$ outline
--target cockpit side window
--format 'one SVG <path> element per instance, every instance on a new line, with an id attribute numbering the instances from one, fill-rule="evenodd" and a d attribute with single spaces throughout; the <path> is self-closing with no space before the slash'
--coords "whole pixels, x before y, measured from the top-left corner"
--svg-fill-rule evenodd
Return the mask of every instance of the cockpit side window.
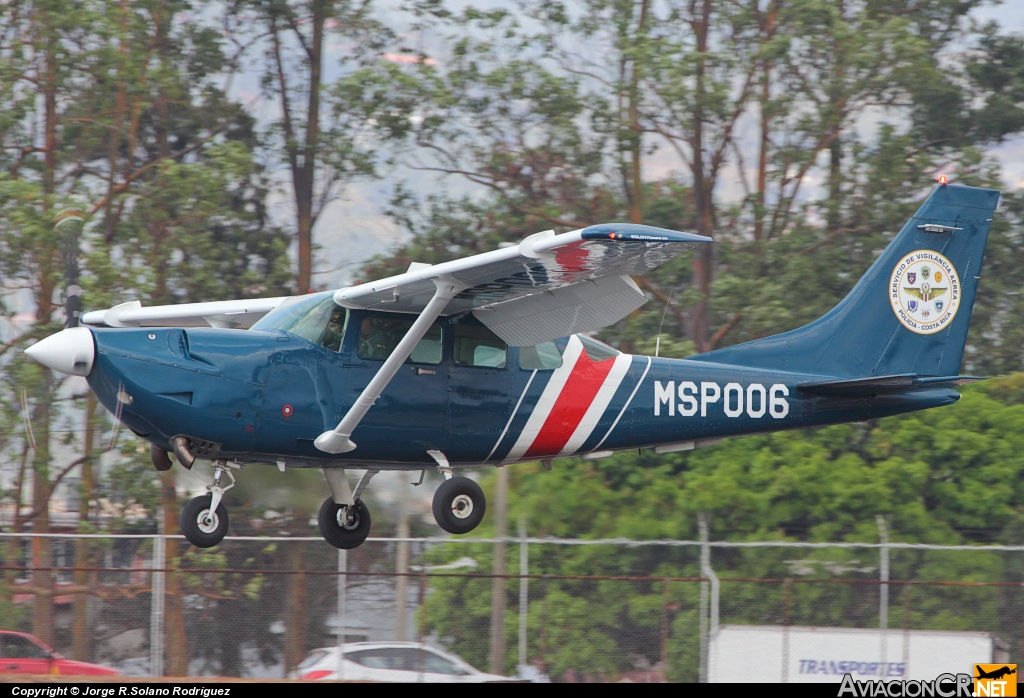
<path id="1" fill-rule="evenodd" d="M 384 360 L 391 354 L 416 320 L 411 316 L 401 316 L 390 313 L 370 313 L 363 318 L 360 325 L 357 353 L 358 358 L 374 360 Z M 417 363 L 440 364 L 442 357 L 442 329 L 438 323 L 434 323 L 414 348 L 407 362 Z"/>

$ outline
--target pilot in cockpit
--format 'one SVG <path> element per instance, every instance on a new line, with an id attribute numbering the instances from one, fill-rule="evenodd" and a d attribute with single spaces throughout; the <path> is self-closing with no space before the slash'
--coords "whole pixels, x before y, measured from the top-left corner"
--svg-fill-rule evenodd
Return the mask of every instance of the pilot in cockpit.
<path id="1" fill-rule="evenodd" d="M 339 351 L 344 329 L 346 314 L 345 308 L 335 307 L 331 314 L 321 340 L 321 345 L 332 351 Z"/>

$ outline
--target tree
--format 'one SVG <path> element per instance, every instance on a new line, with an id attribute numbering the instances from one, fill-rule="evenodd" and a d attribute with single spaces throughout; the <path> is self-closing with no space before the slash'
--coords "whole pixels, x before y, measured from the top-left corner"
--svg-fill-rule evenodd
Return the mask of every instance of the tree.
<path id="1" fill-rule="evenodd" d="M 402 128 L 408 110 L 391 100 L 390 68 L 383 59 L 391 32 L 372 17 L 371 2 L 341 3 L 331 0 L 288 1 L 284 0 L 244 0 L 233 3 L 226 30 L 241 51 L 262 51 L 259 62 L 263 91 L 272 99 L 277 111 L 264 138 L 264 144 L 274 149 L 286 164 L 295 208 L 295 235 L 298 247 L 297 291 L 302 294 L 313 288 L 314 260 L 313 231 L 327 205 L 342 194 L 346 186 L 355 179 L 375 177 L 382 160 L 372 136 L 377 129 Z M 329 48 L 335 41 L 346 45 L 340 52 Z"/>
<path id="2" fill-rule="evenodd" d="M 47 1 L 4 4 L 4 70 L 0 88 L 5 117 L 0 139 L 0 258 L 5 294 L 29 293 L 36 324 L 4 344 L 3 353 L 58 330 L 63 272 L 79 263 L 79 250 L 53 224 L 69 203 L 86 213 L 84 285 L 91 305 L 106 305 L 119 296 L 190 300 L 195 296 L 274 293 L 287 273 L 274 263 L 287 252 L 279 233 L 266 225 L 259 176 L 248 155 L 253 125 L 213 82 L 224 61 L 216 35 L 200 23 L 175 24 L 174 15 L 192 10 L 191 2 L 171 0 L 122 2 L 113 12 L 104 3 Z M 15 524 L 48 532 L 49 497 L 69 473 L 98 455 L 98 448 L 68 459 L 65 449 L 75 443 L 75 435 L 58 442 L 58 435 L 81 433 L 75 394 L 68 395 L 68 384 L 13 352 L 6 357 L 5 388 L 23 405 L 36 439 L 26 430 L 6 444 L 31 456 L 31 469 L 18 477 L 18 492 L 32 488 L 32 513 Z M 33 585 L 38 592 L 34 627 L 40 638 L 51 639 L 49 573 L 40 570 Z M 37 538 L 33 555 L 36 568 L 49 567 L 49 539 Z M 91 410 L 85 420 L 86 444 L 95 443 Z M 131 475 L 154 485 L 149 465 Z M 214 278 L 229 269 L 230 279 Z"/>

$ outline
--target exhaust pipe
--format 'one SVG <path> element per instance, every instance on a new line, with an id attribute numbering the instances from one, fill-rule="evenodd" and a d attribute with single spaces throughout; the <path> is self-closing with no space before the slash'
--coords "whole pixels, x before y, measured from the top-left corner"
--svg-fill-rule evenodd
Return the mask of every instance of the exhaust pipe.
<path id="1" fill-rule="evenodd" d="M 164 472 L 171 469 L 172 465 L 168 451 L 154 444 L 151 444 L 151 459 L 154 466 L 157 471 Z"/>
<path id="2" fill-rule="evenodd" d="M 190 470 L 196 459 L 190 450 L 190 442 L 187 437 L 179 435 L 170 439 L 170 444 L 177 459 L 181 465 Z"/>

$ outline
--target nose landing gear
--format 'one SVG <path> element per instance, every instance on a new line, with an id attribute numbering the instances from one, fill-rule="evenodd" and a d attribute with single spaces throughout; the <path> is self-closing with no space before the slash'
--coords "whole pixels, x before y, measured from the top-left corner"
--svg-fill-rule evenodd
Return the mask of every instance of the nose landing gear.
<path id="1" fill-rule="evenodd" d="M 197 547 L 208 548 L 219 544 L 227 533 L 229 521 L 227 511 L 221 502 L 224 492 L 235 486 L 235 479 L 228 467 L 239 468 L 234 464 L 229 465 L 226 461 L 219 461 L 214 464 L 215 469 L 213 484 L 208 487 L 210 494 L 199 496 L 189 501 L 183 508 L 181 518 L 181 529 L 187 540 Z M 226 487 L 220 487 L 220 479 L 225 472 L 232 482 Z"/>
<path id="2" fill-rule="evenodd" d="M 181 521 L 181 528 L 187 540 L 197 547 L 208 548 L 216 545 L 225 537 L 229 522 L 226 509 L 220 502 L 216 507 L 212 506 L 213 495 L 204 495 L 190 500 L 182 510 Z"/>

